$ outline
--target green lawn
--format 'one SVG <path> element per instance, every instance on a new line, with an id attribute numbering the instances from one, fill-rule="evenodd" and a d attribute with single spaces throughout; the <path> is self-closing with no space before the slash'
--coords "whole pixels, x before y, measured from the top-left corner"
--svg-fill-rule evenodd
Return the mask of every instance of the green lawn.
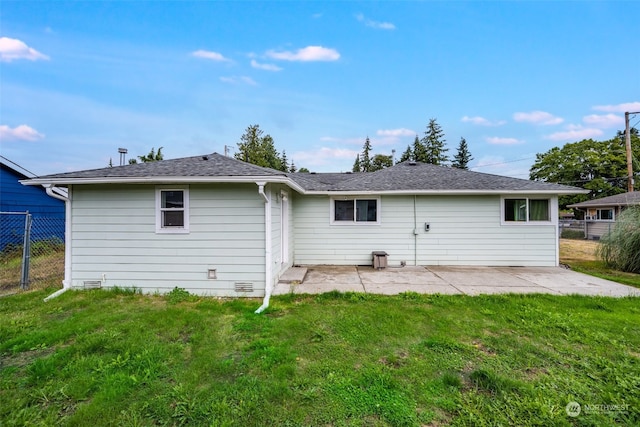
<path id="1" fill-rule="evenodd" d="M 273 298 L 271 307 L 262 316 L 252 313 L 261 301 L 197 298 L 178 290 L 167 296 L 144 296 L 131 292 L 98 290 L 67 293 L 44 304 L 42 300 L 52 289 L 0 298 L 0 425 L 141 426 L 163 425 L 216 426 L 342 426 L 541 425 L 577 426 L 640 425 L 640 299 L 542 295 L 452 296 L 406 294 L 393 297 L 334 293 L 315 296 L 289 296 Z M 578 417 L 568 417 L 565 408 L 572 401 L 582 404 Z"/>

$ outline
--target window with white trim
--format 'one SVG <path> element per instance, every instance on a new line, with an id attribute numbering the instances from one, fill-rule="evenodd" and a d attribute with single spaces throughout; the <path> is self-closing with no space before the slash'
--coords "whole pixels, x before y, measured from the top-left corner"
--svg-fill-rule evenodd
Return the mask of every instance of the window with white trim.
<path id="1" fill-rule="evenodd" d="M 614 208 L 599 208 L 597 209 L 588 209 L 586 219 L 590 220 L 613 221 L 615 219 Z"/>
<path id="2" fill-rule="evenodd" d="M 540 222 L 551 222 L 551 217 L 550 212 L 551 204 L 549 199 L 523 198 L 503 198 L 503 219 L 504 223 L 517 223 Z"/>
<path id="3" fill-rule="evenodd" d="M 189 191 L 187 187 L 182 188 L 156 188 L 156 233 L 189 233 Z"/>
<path id="4" fill-rule="evenodd" d="M 379 224 L 379 208 L 380 202 L 379 198 L 331 198 L 331 224 Z"/>

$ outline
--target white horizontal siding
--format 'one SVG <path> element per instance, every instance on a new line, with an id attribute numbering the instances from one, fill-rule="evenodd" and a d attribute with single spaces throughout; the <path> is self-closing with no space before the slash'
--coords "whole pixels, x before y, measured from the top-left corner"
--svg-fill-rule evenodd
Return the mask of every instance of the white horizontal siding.
<path id="1" fill-rule="evenodd" d="M 330 225 L 330 199 L 326 196 L 298 196 L 295 200 L 294 221 L 295 239 L 295 264 L 371 264 L 371 251 L 386 251 L 389 255 L 389 265 L 398 265 L 403 261 L 410 265 L 505 265 L 549 266 L 556 265 L 557 243 L 555 225 L 500 225 L 500 196 L 419 196 L 415 198 L 415 214 L 414 218 L 414 196 L 382 196 L 380 210 L 381 224 L 377 225 L 360 224 L 354 225 Z M 425 232 L 425 223 L 430 223 L 430 232 Z"/>
<path id="2" fill-rule="evenodd" d="M 189 185 L 190 205 L 190 232 L 186 234 L 155 234 L 155 185 L 108 186 L 104 185 L 74 186 L 72 206 L 72 285 L 81 286 L 84 281 L 105 279 L 103 286 L 137 287 L 147 292 L 167 292 L 177 286 L 194 293 L 223 296 L 238 296 L 234 289 L 235 282 L 252 283 L 255 292 L 240 295 L 259 296 L 264 295 L 264 202 L 255 184 L 237 185 Z M 208 269 L 216 269 L 217 279 L 207 279 Z"/>

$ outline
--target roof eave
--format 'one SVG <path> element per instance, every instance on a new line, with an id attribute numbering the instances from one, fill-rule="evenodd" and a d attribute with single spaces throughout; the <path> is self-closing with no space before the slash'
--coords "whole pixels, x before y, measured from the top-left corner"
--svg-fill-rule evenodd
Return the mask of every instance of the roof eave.
<path id="1" fill-rule="evenodd" d="M 557 195 L 586 194 L 590 192 L 587 190 L 476 190 L 463 189 L 459 190 L 395 190 L 373 191 L 354 191 L 308 190 L 303 193 L 307 195 L 321 195 L 342 196 L 365 195 L 502 195 L 506 194 L 523 195 Z"/>
<path id="2" fill-rule="evenodd" d="M 304 189 L 295 182 L 289 178 L 284 176 L 218 176 L 214 177 L 202 176 L 160 176 L 138 177 L 108 177 L 86 178 L 37 178 L 18 181 L 24 185 L 47 185 L 62 186 L 88 184 L 171 184 L 179 183 L 186 184 L 209 183 L 251 183 L 260 182 L 285 184 L 299 192 L 304 192 Z"/>

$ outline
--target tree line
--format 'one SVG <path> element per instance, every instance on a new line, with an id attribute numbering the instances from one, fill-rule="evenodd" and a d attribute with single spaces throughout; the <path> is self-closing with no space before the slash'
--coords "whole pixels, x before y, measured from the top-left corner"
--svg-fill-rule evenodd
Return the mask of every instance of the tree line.
<path id="1" fill-rule="evenodd" d="M 436 119 L 431 118 L 422 138 L 420 138 L 416 134 L 413 144 L 409 144 L 401 156 L 398 162 L 412 161 L 426 163 L 436 165 L 446 165 L 450 164 L 451 167 L 468 170 L 469 162 L 473 159 L 465 138 L 461 138 L 456 153 L 451 161 L 446 153 L 450 150 L 446 146 L 446 141 L 444 137 L 444 132 Z M 371 172 L 393 166 L 394 160 L 392 155 L 387 155 L 377 154 L 371 157 L 372 146 L 369 138 L 367 137 L 363 146 L 362 152 L 356 157 L 352 170 L 354 172 Z"/>

